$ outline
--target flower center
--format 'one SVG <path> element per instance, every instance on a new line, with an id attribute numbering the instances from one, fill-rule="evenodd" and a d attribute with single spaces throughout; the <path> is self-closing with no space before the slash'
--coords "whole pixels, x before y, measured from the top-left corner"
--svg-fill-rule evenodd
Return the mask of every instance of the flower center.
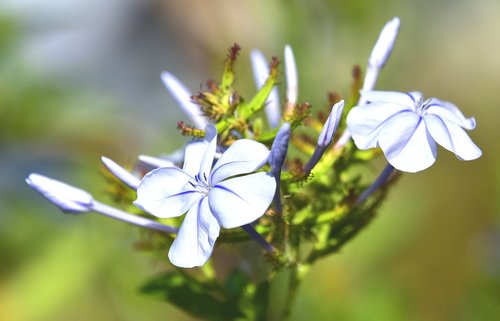
<path id="1" fill-rule="evenodd" d="M 208 194 L 212 188 L 212 187 L 209 183 L 205 174 L 203 172 L 203 176 L 199 175 L 201 174 L 196 175 L 195 180 L 196 178 L 196 182 L 195 184 L 191 183 L 191 184 L 196 190 L 197 191 L 206 195 L 208 195 Z"/>
<path id="2" fill-rule="evenodd" d="M 420 97 L 415 103 L 415 109 L 418 115 L 423 116 L 426 114 L 427 110 L 431 105 L 431 99 L 428 99 L 424 101 L 422 97 Z"/>

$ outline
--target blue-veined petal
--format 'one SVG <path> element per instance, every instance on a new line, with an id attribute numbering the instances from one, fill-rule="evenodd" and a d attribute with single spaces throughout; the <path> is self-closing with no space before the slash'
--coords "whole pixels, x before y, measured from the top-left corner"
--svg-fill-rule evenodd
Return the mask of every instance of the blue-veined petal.
<path id="1" fill-rule="evenodd" d="M 216 128 L 212 125 L 208 125 L 205 129 L 205 137 L 202 139 L 198 139 L 194 140 L 186 145 L 185 149 L 185 153 L 183 169 L 186 172 L 190 175 L 194 177 L 199 174 L 202 163 L 206 153 L 210 148 L 210 153 L 215 154 L 216 141 L 217 133 Z M 213 161 L 213 154 L 209 165 L 208 170 L 211 166 Z M 204 168 L 206 168 L 208 164 L 203 164 Z"/>
<path id="2" fill-rule="evenodd" d="M 234 142 L 222 155 L 213 168 L 210 178 L 210 183 L 214 185 L 227 178 L 232 176 L 249 173 L 261 167 L 267 160 L 269 153 L 269 151 L 265 145 L 249 139 L 242 139 Z"/>
<path id="3" fill-rule="evenodd" d="M 145 176 L 141 182 L 137 190 L 137 199 L 133 204 L 157 217 L 166 218 L 180 216 L 190 209 L 196 201 L 200 199 L 203 195 L 195 190 L 193 186 L 194 179 L 182 170 L 174 167 L 168 168 L 160 168 L 152 171 Z"/>
<path id="4" fill-rule="evenodd" d="M 397 115 L 404 113 L 413 112 L 410 108 L 400 104 L 384 103 L 375 102 L 367 105 L 353 108 L 349 113 L 347 117 L 347 124 L 348 128 L 351 133 L 356 145 L 360 149 L 376 148 L 379 134 L 382 128 L 384 123 Z"/>
<path id="5" fill-rule="evenodd" d="M 382 103 L 382 102 L 394 104 L 402 105 L 406 106 L 411 109 L 422 95 L 422 94 L 418 92 L 404 93 L 406 92 L 384 91 L 368 91 L 362 90 L 360 93 L 362 98 L 368 102 L 373 102 Z"/>
<path id="6" fill-rule="evenodd" d="M 378 141 L 381 148 L 390 164 L 401 171 L 412 172 L 417 172 L 427 168 L 435 162 L 437 150 L 435 142 L 427 131 L 423 118 L 414 113 L 403 113 L 387 121 L 380 133 Z"/>
<path id="7" fill-rule="evenodd" d="M 465 131 L 458 125 L 445 119 L 443 119 L 435 115 L 427 114 L 424 119 L 429 132 L 437 143 L 455 154 L 459 158 L 463 160 L 472 160 L 481 156 L 482 152 L 472 141 Z"/>
<path id="8" fill-rule="evenodd" d="M 435 98 L 431 98 L 429 102 L 429 106 L 427 110 L 427 114 L 433 114 L 438 116 L 442 119 L 445 119 L 458 125 L 468 130 L 474 129 L 476 125 L 475 117 L 466 118 L 456 105 L 449 102 L 440 100 Z"/>
<path id="9" fill-rule="evenodd" d="M 273 199 L 275 193 L 276 183 L 274 177 L 268 173 L 260 172 L 227 180 L 215 185 L 208 195 L 210 208 L 222 227 L 227 228 L 233 228 L 248 224 L 256 220 L 264 214 Z"/>
<path id="10" fill-rule="evenodd" d="M 218 222 L 211 212 L 208 204 L 208 200 L 205 196 L 203 199 L 198 200 L 185 216 L 179 231 L 169 251 L 168 256 L 172 264 L 179 267 L 188 268 L 196 266 L 202 266 L 210 257 L 216 240 L 219 235 L 220 227 Z"/>

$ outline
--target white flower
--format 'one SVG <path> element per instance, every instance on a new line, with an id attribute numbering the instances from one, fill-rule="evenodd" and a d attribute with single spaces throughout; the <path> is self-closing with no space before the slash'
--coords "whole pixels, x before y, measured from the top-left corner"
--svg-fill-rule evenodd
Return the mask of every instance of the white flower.
<path id="1" fill-rule="evenodd" d="M 89 193 L 81 189 L 36 173 L 32 173 L 26 180 L 27 184 L 63 211 L 67 213 L 76 214 L 86 213 L 91 211 L 99 213 L 109 217 L 146 228 L 168 233 L 177 233 L 177 228 L 162 224 L 136 215 L 130 214 L 96 201 L 93 198 Z M 107 158 L 103 158 L 105 164 L 117 172 L 121 177 L 125 170 L 120 168 L 117 164 Z"/>
<path id="2" fill-rule="evenodd" d="M 454 104 L 434 98 L 423 100 L 422 94 L 418 92 L 407 93 L 383 91 L 361 91 L 361 97 L 369 103 L 363 106 L 358 106 L 352 109 L 347 118 L 347 124 L 357 147 L 361 149 L 380 147 L 391 165 L 400 170 L 408 172 L 417 172 L 427 168 L 433 164 L 436 159 L 437 152 L 436 143 L 454 153 L 461 160 L 472 160 L 481 156 L 482 152 L 472 141 L 463 129 L 473 130 L 476 124 L 474 118 L 466 118 Z"/>
<path id="3" fill-rule="evenodd" d="M 263 165 L 267 160 L 270 151 L 262 144 L 248 139 L 237 140 L 224 152 L 212 169 L 212 165 L 216 150 L 217 133 L 214 125 L 208 125 L 205 130 L 206 134 L 204 139 L 187 144 L 183 169 L 172 167 L 159 168 L 147 174 L 143 179 L 137 190 L 138 199 L 133 203 L 151 214 L 163 218 L 177 217 L 187 212 L 176 238 L 170 249 L 168 256 L 173 264 L 180 267 L 202 266 L 211 255 L 215 241 L 219 234 L 220 226 L 227 228 L 239 227 L 252 222 L 262 216 L 272 201 L 276 186 L 275 179 L 271 174 L 263 172 L 249 174 Z"/>

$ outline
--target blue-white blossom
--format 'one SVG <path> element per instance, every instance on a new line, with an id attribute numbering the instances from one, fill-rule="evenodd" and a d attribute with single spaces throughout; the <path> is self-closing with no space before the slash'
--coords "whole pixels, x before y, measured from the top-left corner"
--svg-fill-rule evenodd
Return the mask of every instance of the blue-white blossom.
<path id="1" fill-rule="evenodd" d="M 455 154 L 461 160 L 472 160 L 481 156 L 482 152 L 472 141 L 463 129 L 471 130 L 475 128 L 476 124 L 474 117 L 466 118 L 454 104 L 434 98 L 428 99 L 424 101 L 421 92 L 362 91 L 361 95 L 368 103 L 363 106 L 354 107 L 350 112 L 347 118 L 347 124 L 357 147 L 361 149 L 380 147 L 391 165 L 400 170 L 408 172 L 417 172 L 427 168 L 433 164 L 436 159 L 437 152 L 436 143 Z"/>
<path id="2" fill-rule="evenodd" d="M 369 57 L 365 76 L 364 78 L 362 90 L 366 91 L 374 89 L 379 74 L 383 67 L 386 63 L 392 51 L 399 32 L 400 22 L 399 18 L 395 17 L 387 22 L 382 29 Z M 351 134 L 349 130 L 346 130 L 339 139 L 336 144 L 335 149 L 341 149 L 349 141 Z M 360 106 L 365 104 L 364 98 L 361 96 L 358 104 Z"/>
<path id="3" fill-rule="evenodd" d="M 139 216 L 127 213 L 94 200 L 94 198 L 87 192 L 81 189 L 36 173 L 32 173 L 26 180 L 27 184 L 64 212 L 74 214 L 78 214 L 92 212 L 96 212 L 112 218 L 142 227 L 168 233 L 177 233 L 177 228 L 159 223 Z M 120 167 L 109 159 L 102 160 L 114 170 Z M 124 169 L 118 169 L 119 175 L 123 174 Z"/>
<path id="4" fill-rule="evenodd" d="M 217 133 L 214 125 L 207 125 L 205 139 L 192 142 L 186 146 L 184 165 L 182 169 L 175 167 L 166 167 L 153 170 L 144 177 L 137 191 L 137 199 L 133 204 L 154 215 L 163 218 L 177 217 L 186 213 L 178 234 L 169 251 L 169 259 L 175 265 L 181 267 L 201 266 L 207 261 L 211 254 L 221 226 L 225 228 L 235 228 L 251 223 L 263 215 L 273 199 L 276 185 L 274 177 L 270 173 L 262 172 L 249 174 L 262 166 L 267 160 L 270 151 L 262 144 L 248 139 L 237 140 L 224 152 L 212 168 L 217 144 Z"/>

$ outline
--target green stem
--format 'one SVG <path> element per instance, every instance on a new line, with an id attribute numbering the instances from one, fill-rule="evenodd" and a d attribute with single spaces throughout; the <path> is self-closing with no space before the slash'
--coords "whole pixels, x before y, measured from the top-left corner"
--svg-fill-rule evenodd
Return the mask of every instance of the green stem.
<path id="1" fill-rule="evenodd" d="M 297 265 L 293 265 L 290 270 L 290 273 L 288 283 L 288 287 L 285 298 L 284 303 L 283 310 L 279 319 L 279 320 L 284 321 L 290 320 L 292 309 L 300 282 Z"/>

